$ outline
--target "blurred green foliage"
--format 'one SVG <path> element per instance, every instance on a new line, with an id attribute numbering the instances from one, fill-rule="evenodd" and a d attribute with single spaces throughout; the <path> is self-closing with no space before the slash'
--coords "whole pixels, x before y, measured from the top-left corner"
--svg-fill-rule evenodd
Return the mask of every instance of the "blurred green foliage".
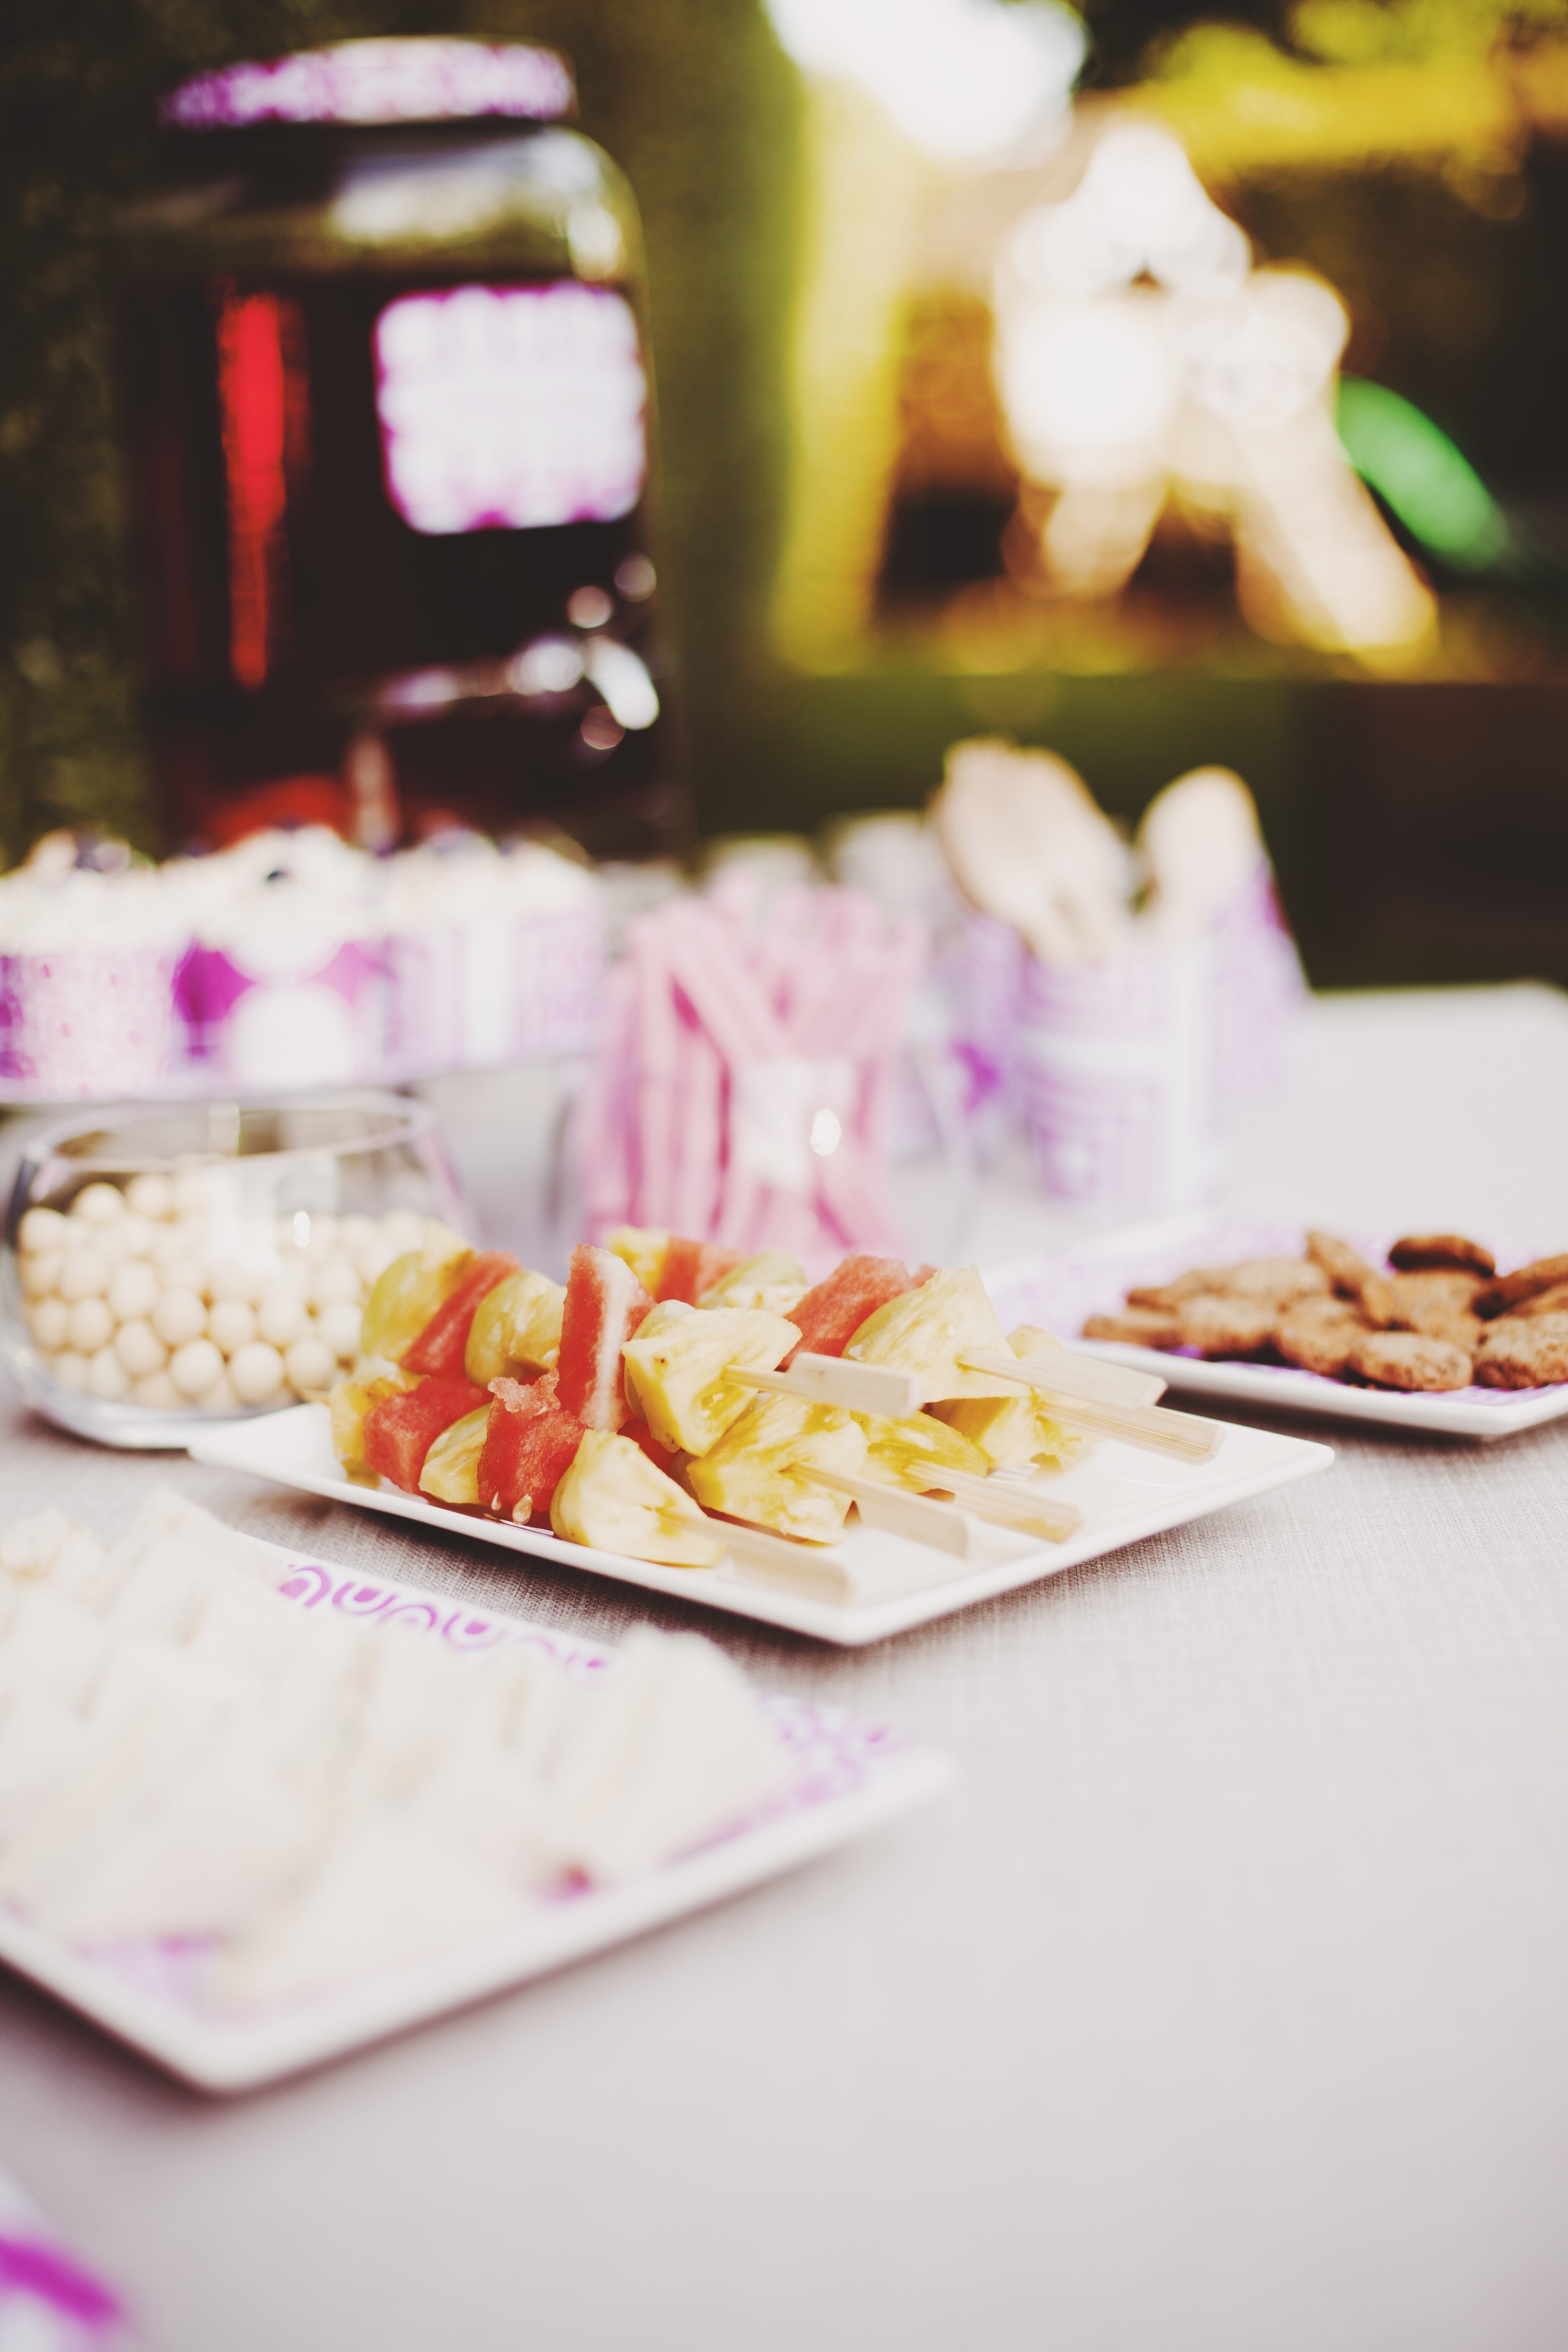
<path id="1" fill-rule="evenodd" d="M 8 0 L 0 16 L 0 866 L 51 824 L 92 821 L 158 847 L 137 735 L 135 595 L 126 557 L 110 363 L 109 224 L 148 172 L 156 94 L 197 67 L 364 34 L 450 32 L 544 40 L 567 51 L 579 77 L 582 126 L 627 171 L 644 212 L 660 415 L 664 491 L 659 544 L 668 614 L 682 670 L 692 764 L 699 778 L 728 756 L 725 719 L 758 643 L 782 501 L 784 342 L 793 267 L 797 87 L 757 0 Z"/>

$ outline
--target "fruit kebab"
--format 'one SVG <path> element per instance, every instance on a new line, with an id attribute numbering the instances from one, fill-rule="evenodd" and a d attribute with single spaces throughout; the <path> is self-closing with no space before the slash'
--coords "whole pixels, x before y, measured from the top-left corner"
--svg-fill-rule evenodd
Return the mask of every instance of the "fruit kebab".
<path id="1" fill-rule="evenodd" d="M 700 1310 L 673 1295 L 654 1300 L 623 1255 L 583 1245 L 565 1289 L 500 1254 L 477 1254 L 444 1228 L 428 1227 L 424 1246 L 388 1268 L 364 1312 L 364 1354 L 331 1398 L 334 1445 L 350 1475 L 520 1521 L 546 1519 L 578 1540 L 694 1566 L 747 1542 L 745 1529 L 706 1524 L 700 1503 L 816 1544 L 836 1540 L 852 1500 L 868 1521 L 952 1551 L 967 1549 L 967 1524 L 952 1507 L 923 1499 L 939 1473 L 965 1482 L 965 1506 L 1017 1530 L 1060 1539 L 1077 1525 L 1077 1512 L 1019 1489 L 986 1492 L 987 1455 L 929 1414 L 853 1413 L 780 1380 L 784 1394 L 756 1398 L 749 1383 L 802 1349 L 803 1328 L 773 1309 L 805 1292 L 805 1274 L 781 1253 L 716 1264 L 690 1244 L 643 1266 L 659 1289 L 691 1288 L 717 1273 Z M 820 1285 L 812 1331 L 836 1345 L 868 1303 L 916 1280 L 894 1261 L 847 1261 L 836 1291 Z M 710 1453 L 702 1497 L 697 1496 L 696 1462 Z M 898 1402 L 907 1405 L 907 1378 L 899 1374 Z"/>
<path id="2" fill-rule="evenodd" d="M 853 1502 L 865 1521 L 954 1553 L 969 1549 L 969 1513 L 1020 1533 L 1062 1541 L 1079 1523 L 1073 1507 L 994 1471 L 1059 1467 L 1083 1451 L 1085 1400 L 1058 1396 L 1038 1359 L 1064 1353 L 1038 1330 L 1004 1337 L 973 1269 L 910 1272 L 895 1261 L 853 1256 L 815 1288 L 784 1253 L 741 1255 L 662 1234 L 621 1231 L 607 1248 L 579 1245 L 566 1286 L 431 1225 L 421 1247 L 386 1269 L 364 1311 L 362 1360 L 332 1395 L 333 1444 L 349 1475 L 521 1523 L 544 1521 L 578 1542 L 686 1567 L 762 1550 L 774 1570 L 795 1544 L 835 1543 Z M 1087 1402 L 1114 1422 L 1133 1408 Z"/>

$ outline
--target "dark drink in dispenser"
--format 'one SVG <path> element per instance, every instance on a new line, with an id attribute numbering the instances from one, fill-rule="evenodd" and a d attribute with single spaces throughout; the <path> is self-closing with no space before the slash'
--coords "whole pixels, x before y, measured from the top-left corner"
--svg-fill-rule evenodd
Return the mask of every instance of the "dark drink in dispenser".
<path id="1" fill-rule="evenodd" d="M 557 825 L 596 851 L 635 855 L 668 845 L 683 814 L 669 767 L 647 511 L 654 458 L 652 383 L 644 335 L 640 229 L 631 192 L 608 156 L 561 121 L 575 102 L 565 62 L 545 49 L 426 39 L 359 42 L 197 77 L 165 101 L 158 186 L 127 220 L 120 320 L 125 419 L 143 593 L 153 749 L 169 829 L 175 841 L 223 841 L 268 820 L 325 818 L 372 847 L 455 818 L 500 835 Z"/>

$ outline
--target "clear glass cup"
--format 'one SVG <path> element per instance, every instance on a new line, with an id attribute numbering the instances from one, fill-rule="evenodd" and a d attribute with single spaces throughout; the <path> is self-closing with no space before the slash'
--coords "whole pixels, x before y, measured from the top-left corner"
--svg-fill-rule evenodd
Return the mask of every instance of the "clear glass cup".
<path id="1" fill-rule="evenodd" d="M 7 1361 L 29 1405 L 62 1427 L 99 1442 L 132 1448 L 183 1448 L 194 1429 L 217 1418 L 254 1415 L 322 1395 L 356 1352 L 362 1305 L 382 1267 L 418 1243 L 428 1218 L 468 1232 L 472 1222 L 429 1109 L 396 1096 L 364 1093 L 326 1101 L 126 1108 L 60 1123 L 34 1137 L 24 1153 L 6 1214 L 0 1272 L 0 1333 Z"/>

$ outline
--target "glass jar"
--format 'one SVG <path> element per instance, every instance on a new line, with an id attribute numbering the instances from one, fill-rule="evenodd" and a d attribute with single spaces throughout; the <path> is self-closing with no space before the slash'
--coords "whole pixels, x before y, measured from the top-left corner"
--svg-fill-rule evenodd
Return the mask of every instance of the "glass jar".
<path id="1" fill-rule="evenodd" d="M 428 1109 L 395 1097 L 367 1094 L 333 1101 L 126 1109 L 60 1124 L 34 1138 L 23 1156 L 6 1217 L 0 1275 L 0 1331 L 8 1362 L 27 1402 L 47 1418 L 80 1435 L 123 1447 L 184 1447 L 193 1428 L 217 1417 L 255 1414 L 323 1395 L 357 1350 L 362 1304 L 384 1265 L 419 1243 L 428 1218 L 467 1232 L 468 1213 Z"/>
<path id="2" fill-rule="evenodd" d="M 495 835 L 556 825 L 598 853 L 640 856 L 667 843 L 681 813 L 668 772 L 648 522 L 652 417 L 639 220 L 628 184 L 604 151 L 558 120 L 575 107 L 570 69 L 552 51 L 447 39 L 369 40 L 198 76 L 165 100 L 156 188 L 121 221 L 121 368 L 132 503 L 147 613 L 151 736 L 169 828 L 176 842 L 224 842 L 265 822 L 326 820 L 373 849 L 457 817 Z"/>

